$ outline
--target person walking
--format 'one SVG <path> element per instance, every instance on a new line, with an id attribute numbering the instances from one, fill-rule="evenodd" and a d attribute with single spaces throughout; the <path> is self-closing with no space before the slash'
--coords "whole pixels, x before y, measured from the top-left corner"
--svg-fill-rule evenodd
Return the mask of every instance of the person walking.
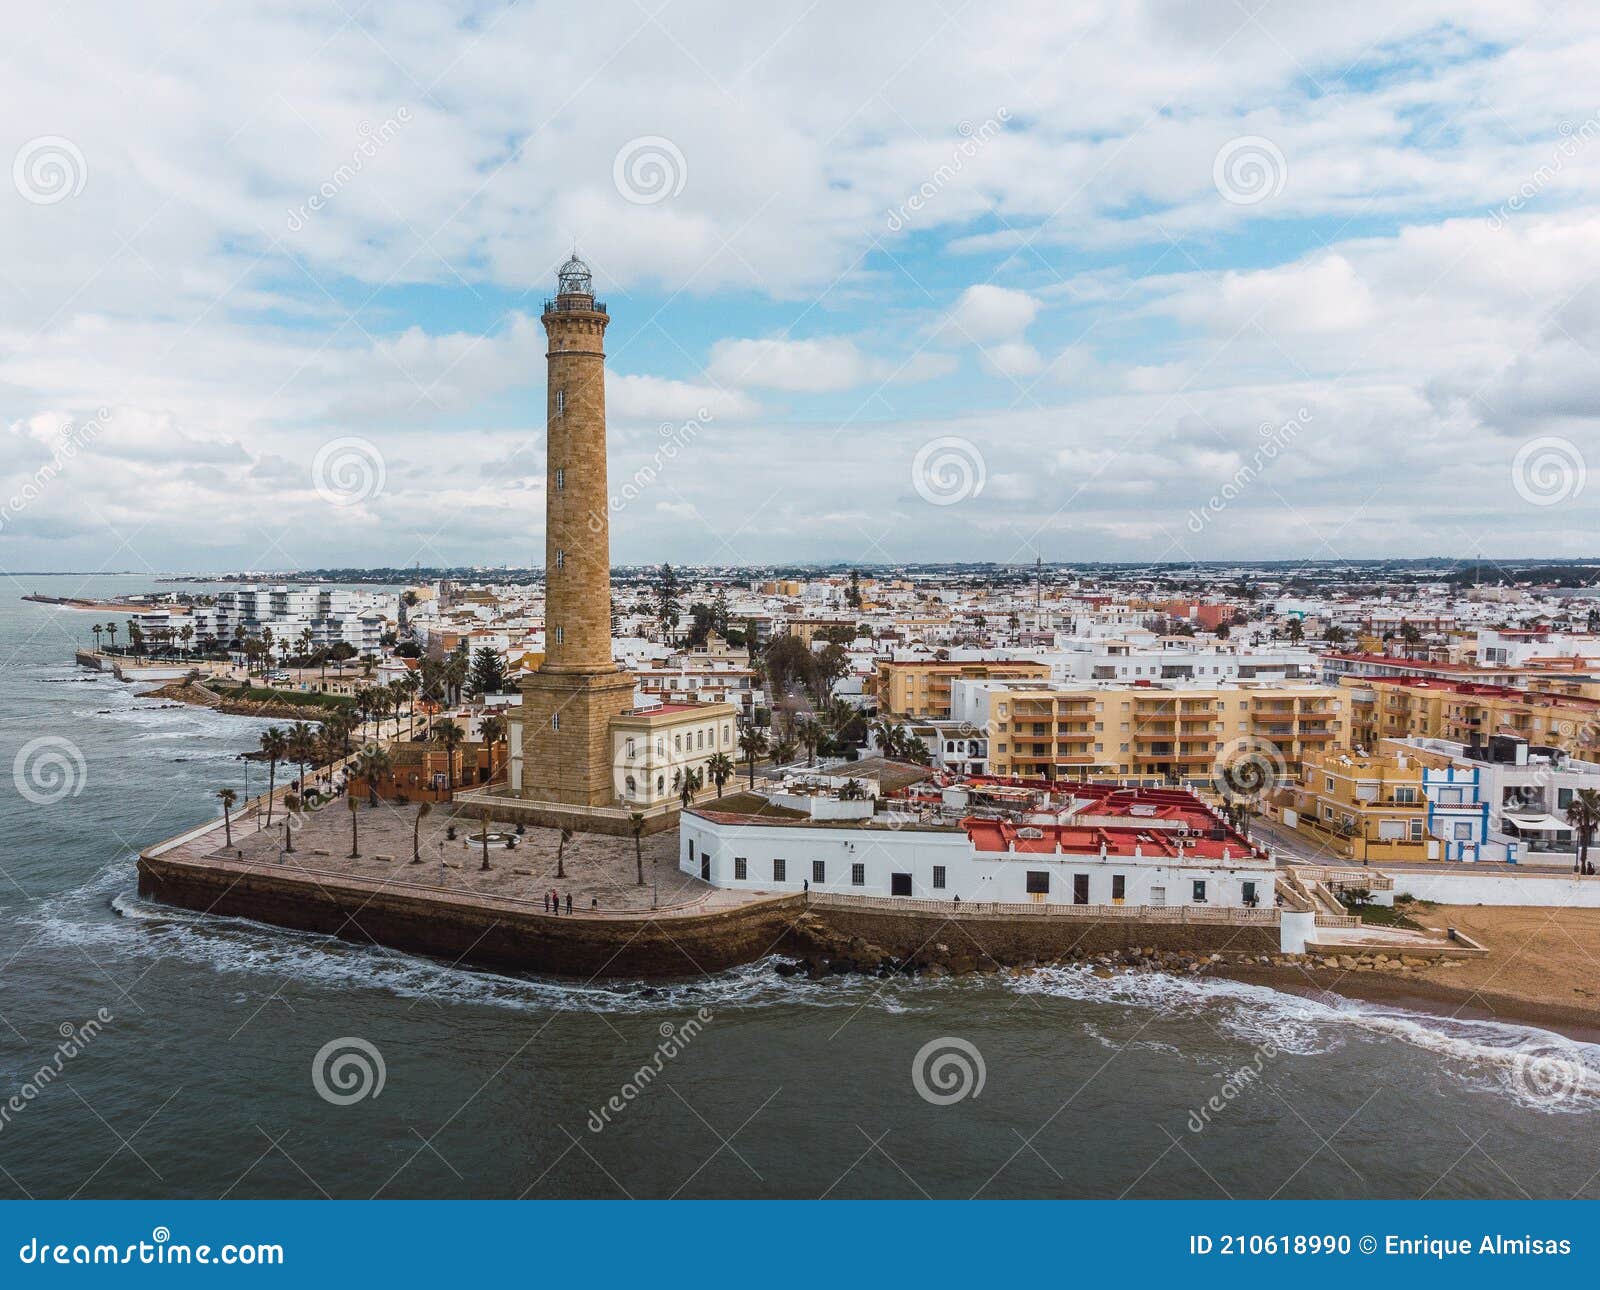
<path id="1" fill-rule="evenodd" d="M 571 893 L 569 892 L 566 897 L 566 912 L 570 915 L 573 911 L 573 899 Z"/>
<path id="2" fill-rule="evenodd" d="M 547 891 L 543 897 L 543 902 L 544 912 L 548 914 L 550 911 L 550 905 L 549 892 Z"/>

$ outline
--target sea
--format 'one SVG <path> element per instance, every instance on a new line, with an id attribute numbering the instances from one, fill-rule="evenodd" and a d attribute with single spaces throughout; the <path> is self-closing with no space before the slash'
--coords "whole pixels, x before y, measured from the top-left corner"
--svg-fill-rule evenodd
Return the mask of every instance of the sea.
<path id="1" fill-rule="evenodd" d="M 1297 995 L 1228 981 L 1059 969 L 958 980 L 786 979 L 768 962 L 672 983 L 512 975 L 164 907 L 136 894 L 137 849 L 215 816 L 218 787 L 261 788 L 261 767 L 240 760 L 268 723 L 137 699 L 133 687 L 75 667 L 72 653 L 107 616 L 23 601 L 23 594 L 105 596 L 153 588 L 149 576 L 0 577 L 0 1197 L 566 1198 L 763 1197 L 1203 1198 L 1590 1197 L 1600 1193 L 1600 1049 L 1535 1028 Z"/>

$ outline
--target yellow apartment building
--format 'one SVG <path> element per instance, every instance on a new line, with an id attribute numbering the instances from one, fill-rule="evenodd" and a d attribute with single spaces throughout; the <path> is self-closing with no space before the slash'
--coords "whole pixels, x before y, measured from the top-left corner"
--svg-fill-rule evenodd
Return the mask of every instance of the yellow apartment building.
<path id="1" fill-rule="evenodd" d="M 1416 737 L 1445 739 L 1464 743 L 1485 742 L 1493 734 L 1514 734 L 1533 744 L 1558 747 L 1573 753 L 1591 755 L 1600 750 L 1600 700 L 1588 697 L 1440 679 L 1342 678 L 1340 683 L 1349 691 L 1353 744 L 1373 751 L 1381 739 Z"/>
<path id="2" fill-rule="evenodd" d="M 1051 675 L 1050 665 L 1042 662 L 1012 661 L 917 662 L 880 662 L 871 686 L 881 710 L 897 716 L 948 719 L 951 715 L 951 682 L 958 680 L 1012 679 L 1048 681 Z"/>
<path id="3" fill-rule="evenodd" d="M 1304 765 L 1302 787 L 1295 792 L 1292 823 L 1301 833 L 1346 859 L 1386 861 L 1427 859 L 1436 846 L 1428 833 L 1423 762 L 1405 754 L 1359 755 L 1331 751 L 1309 755 Z"/>
<path id="4" fill-rule="evenodd" d="M 1264 743 L 1274 749 L 1286 775 L 1296 774 L 1306 757 L 1321 750 L 1348 747 L 1347 693 L 1336 687 L 1289 682 L 1243 682 L 1215 687 L 1161 687 L 1136 685 L 1067 689 L 1025 686 L 995 687 L 986 693 L 991 773 L 1031 778 L 1140 777 L 1206 779 L 1236 746 Z"/>

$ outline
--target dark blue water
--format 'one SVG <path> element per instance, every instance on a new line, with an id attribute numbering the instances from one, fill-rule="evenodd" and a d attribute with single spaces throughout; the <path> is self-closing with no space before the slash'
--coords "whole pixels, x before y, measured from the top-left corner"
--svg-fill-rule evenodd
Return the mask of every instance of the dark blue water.
<path id="1" fill-rule="evenodd" d="M 521 979 L 156 907 L 135 896 L 135 850 L 209 817 L 219 785 L 245 786 L 240 760 L 264 723 L 136 702 L 128 687 L 76 671 L 70 659 L 100 616 L 21 602 L 22 592 L 101 594 L 149 587 L 145 579 L 31 578 L 0 583 L 0 1184 L 0 1196 L 1010 1196 L 1591 1196 L 1600 1190 L 1600 1054 L 1538 1031 L 1317 1003 L 1249 986 L 1148 977 L 1103 981 L 1072 971 L 946 983 L 785 982 L 762 966 L 672 987 Z M 23 784 L 10 772 L 27 747 Z"/>

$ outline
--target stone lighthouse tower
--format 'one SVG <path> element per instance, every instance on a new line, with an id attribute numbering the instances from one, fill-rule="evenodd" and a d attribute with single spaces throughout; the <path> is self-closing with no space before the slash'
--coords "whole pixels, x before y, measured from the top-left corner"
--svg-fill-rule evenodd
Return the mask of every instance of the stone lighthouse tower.
<path id="1" fill-rule="evenodd" d="M 546 302 L 542 320 L 548 337 L 545 662 L 523 685 L 521 796 L 579 807 L 612 806 L 616 800 L 610 732 L 611 718 L 632 708 L 634 677 L 617 666 L 612 655 L 604 354 L 604 333 L 609 320 L 605 305 L 594 299 L 590 269 L 574 255 L 559 269 L 557 294 Z"/>

